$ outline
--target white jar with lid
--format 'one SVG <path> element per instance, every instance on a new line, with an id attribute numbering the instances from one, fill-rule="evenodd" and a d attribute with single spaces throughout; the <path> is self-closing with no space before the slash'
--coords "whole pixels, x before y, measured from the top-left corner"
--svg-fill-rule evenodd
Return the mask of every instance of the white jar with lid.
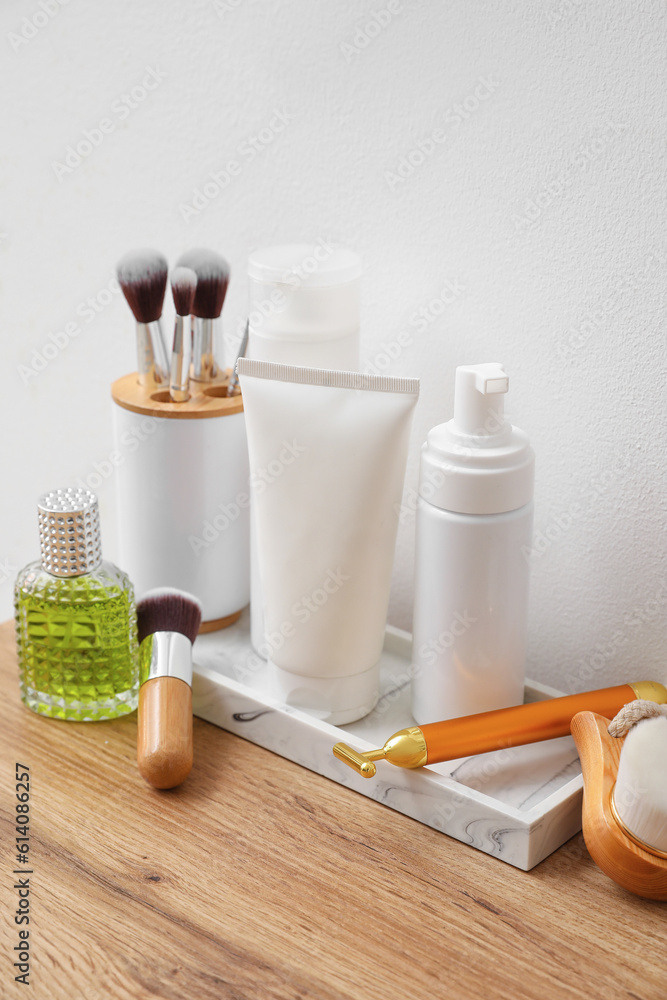
<path id="1" fill-rule="evenodd" d="M 349 249 L 334 247 L 323 239 L 314 244 L 287 244 L 256 250 L 249 256 L 249 335 L 246 358 L 296 366 L 358 372 L 360 364 L 359 351 L 361 258 Z M 251 638 L 254 649 L 266 658 L 270 652 L 264 637 L 262 598 L 256 550 L 256 537 L 254 527 L 251 531 Z"/>
<path id="2" fill-rule="evenodd" d="M 361 259 L 354 251 L 334 247 L 322 240 L 316 244 L 290 244 L 256 250 L 249 258 L 249 340 L 246 356 L 251 359 L 307 367 L 357 371 L 359 367 L 360 290 Z"/>

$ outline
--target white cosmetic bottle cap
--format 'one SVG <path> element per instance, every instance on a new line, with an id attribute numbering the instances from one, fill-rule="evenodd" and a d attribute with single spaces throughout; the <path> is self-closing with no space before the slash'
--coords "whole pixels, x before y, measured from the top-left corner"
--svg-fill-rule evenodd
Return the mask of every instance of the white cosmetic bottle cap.
<path id="1" fill-rule="evenodd" d="M 434 427 L 429 433 L 422 449 L 420 491 L 421 498 L 439 509 L 468 514 L 495 514 L 519 509 L 532 501 L 534 477 L 534 453 L 524 432 L 508 423 L 504 417 L 503 397 L 509 387 L 509 379 L 500 363 L 458 366 L 456 372 L 454 418 L 448 422 Z"/>

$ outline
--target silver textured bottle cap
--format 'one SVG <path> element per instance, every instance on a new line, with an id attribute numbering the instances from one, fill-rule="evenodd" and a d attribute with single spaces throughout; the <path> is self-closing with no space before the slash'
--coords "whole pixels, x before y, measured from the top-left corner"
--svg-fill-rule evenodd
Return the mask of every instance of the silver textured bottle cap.
<path id="1" fill-rule="evenodd" d="M 59 577 L 70 577 L 79 576 L 93 571 L 102 560 L 98 501 L 95 494 L 86 489 L 55 490 L 41 496 L 38 501 L 38 511 L 42 565 L 47 572 Z"/>

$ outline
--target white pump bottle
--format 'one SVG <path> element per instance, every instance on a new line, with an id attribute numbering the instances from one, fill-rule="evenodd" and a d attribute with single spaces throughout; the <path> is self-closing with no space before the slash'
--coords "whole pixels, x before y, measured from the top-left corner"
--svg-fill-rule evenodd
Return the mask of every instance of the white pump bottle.
<path id="1" fill-rule="evenodd" d="M 422 451 L 417 523 L 415 597 L 413 631 L 413 716 L 419 725 L 516 705 L 523 702 L 530 549 L 532 536 L 534 456 L 526 435 L 503 418 L 503 396 L 510 382 L 500 363 L 460 366 L 456 370 L 454 419 L 430 430 Z"/>

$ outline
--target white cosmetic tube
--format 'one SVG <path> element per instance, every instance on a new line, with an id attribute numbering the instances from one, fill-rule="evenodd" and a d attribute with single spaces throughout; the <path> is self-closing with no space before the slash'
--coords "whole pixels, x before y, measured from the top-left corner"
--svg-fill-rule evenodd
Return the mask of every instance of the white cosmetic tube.
<path id="1" fill-rule="evenodd" d="M 275 696 L 292 707 L 303 709 L 336 726 L 352 722 L 371 711 L 378 698 L 378 663 L 383 645 L 395 545 L 412 416 L 419 395 L 419 380 L 290 366 L 240 358 L 238 367 L 244 402 L 265 620 L 265 648 L 260 651 L 271 664 Z"/>

